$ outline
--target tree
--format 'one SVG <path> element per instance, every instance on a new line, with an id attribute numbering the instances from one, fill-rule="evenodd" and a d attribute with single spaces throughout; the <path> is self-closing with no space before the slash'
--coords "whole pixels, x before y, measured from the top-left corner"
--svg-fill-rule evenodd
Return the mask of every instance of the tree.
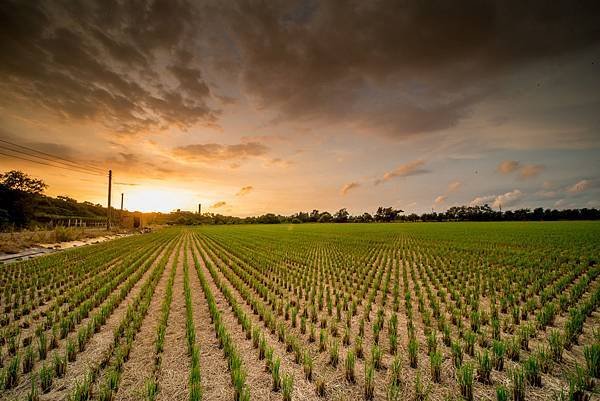
<path id="1" fill-rule="evenodd" d="M 334 221 L 337 222 L 347 222 L 348 220 L 349 214 L 346 208 L 342 208 L 334 214 Z"/>
<path id="2" fill-rule="evenodd" d="M 0 175 L 0 184 L 10 190 L 14 190 L 24 192 L 36 194 L 42 193 L 47 186 L 42 180 L 32 178 L 23 172 L 16 170 L 12 170 Z"/>
<path id="3" fill-rule="evenodd" d="M 395 220 L 400 213 L 403 213 L 403 211 L 394 209 L 391 207 L 379 207 L 374 217 L 376 221 L 390 222 L 391 221 Z"/>

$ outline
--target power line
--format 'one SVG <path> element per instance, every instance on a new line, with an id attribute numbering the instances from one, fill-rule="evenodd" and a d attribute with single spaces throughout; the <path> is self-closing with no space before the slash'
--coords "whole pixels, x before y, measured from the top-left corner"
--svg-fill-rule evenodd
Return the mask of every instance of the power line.
<path id="1" fill-rule="evenodd" d="M 90 173 L 101 174 L 101 171 L 89 169 L 75 165 L 72 165 L 48 158 L 42 156 L 38 156 L 27 152 L 14 149 L 0 145 L 0 149 L 26 156 L 32 157 L 36 160 L 40 159 L 52 163 L 57 163 L 65 167 L 71 168 L 71 169 L 83 172 Z M 50 165 L 55 166 L 55 164 Z"/>
<path id="2" fill-rule="evenodd" d="M 86 174 L 97 176 L 105 176 L 105 174 L 95 173 L 82 170 L 77 170 L 72 168 L 61 166 L 59 166 L 52 164 L 36 160 L 29 159 L 24 157 L 6 153 L 0 151 L 0 155 L 2 155 L 35 163 L 52 167 L 54 167 Z"/>
<path id="3" fill-rule="evenodd" d="M 100 168 L 92 165 L 88 163 L 75 162 L 66 158 L 38 150 L 25 146 L 1 139 L 0 138 L 0 142 L 1 142 L 23 149 L 43 155 L 48 156 L 54 159 L 59 159 L 57 160 L 51 160 L 51 161 L 66 165 L 68 163 L 74 166 L 79 168 L 86 169 L 98 172 L 105 172 Z M 49 160 L 47 158 L 36 155 L 29 154 L 29 156 L 37 157 L 42 159 Z M 18 150 L 10 149 L 9 150 L 17 151 Z M 25 151 L 21 153 L 26 153 Z"/>

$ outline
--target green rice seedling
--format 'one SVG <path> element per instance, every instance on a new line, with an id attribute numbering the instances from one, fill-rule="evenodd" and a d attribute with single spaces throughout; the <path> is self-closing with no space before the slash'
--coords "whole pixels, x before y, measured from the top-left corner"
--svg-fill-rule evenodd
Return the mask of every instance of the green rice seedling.
<path id="1" fill-rule="evenodd" d="M 586 362 L 587 369 L 590 376 L 596 378 L 600 378 L 600 343 L 596 343 L 589 346 L 585 346 L 584 350 L 584 354 Z"/>
<path id="2" fill-rule="evenodd" d="M 372 400 L 374 397 L 374 368 L 372 364 L 366 362 L 365 366 L 365 370 L 364 391 L 364 396 L 365 400 Z"/>
<path id="3" fill-rule="evenodd" d="M 158 384 L 155 377 L 151 377 L 146 380 L 144 388 L 145 392 L 144 391 L 145 399 L 147 401 L 155 401 L 158 395 Z"/>
<path id="4" fill-rule="evenodd" d="M 443 342 L 445 346 L 450 346 L 451 344 L 451 333 L 450 328 L 448 324 L 444 324 L 442 332 L 443 332 Z"/>
<path id="5" fill-rule="evenodd" d="M 78 352 L 83 352 L 85 349 L 86 344 L 87 340 L 88 331 L 87 330 L 87 326 L 84 326 L 78 331 L 77 336 L 77 340 Z"/>
<path id="6" fill-rule="evenodd" d="M 310 325 L 309 338 L 309 342 L 312 343 L 316 341 L 316 333 L 315 335 L 316 330 L 314 324 L 311 323 Z"/>
<path id="7" fill-rule="evenodd" d="M 536 357 L 532 355 L 524 362 L 523 366 L 525 377 L 528 383 L 533 386 L 537 387 L 541 387 L 542 383 L 541 382 L 541 374 L 539 364 Z"/>
<path id="8" fill-rule="evenodd" d="M 409 364 L 411 368 L 417 368 L 418 362 L 418 344 L 415 338 L 414 337 L 409 340 L 408 348 L 409 360 Z"/>
<path id="9" fill-rule="evenodd" d="M 246 372 L 244 368 L 240 366 L 236 366 L 238 367 L 232 368 L 231 374 L 232 378 L 232 382 L 234 389 L 234 401 L 239 401 L 243 399 L 246 388 L 245 389 L 246 376 Z M 201 392 L 200 383 L 199 380 L 196 384 L 197 390 L 201 398 Z M 277 365 L 277 376 L 279 373 L 279 358 L 275 362 Z M 278 378 L 279 382 L 276 390 L 273 391 L 279 391 L 280 380 L 279 375 Z"/>
<path id="10" fill-rule="evenodd" d="M 319 352 L 324 352 L 327 348 L 326 344 L 327 340 L 327 334 L 325 330 L 323 329 L 322 328 L 320 332 L 319 343 Z"/>
<path id="11" fill-rule="evenodd" d="M 344 346 L 348 346 L 350 343 L 350 329 L 347 325 L 346 328 L 345 328 L 342 341 Z"/>
<path id="12" fill-rule="evenodd" d="M 372 347 L 371 352 L 371 362 L 372 366 L 376 369 L 381 369 L 382 367 L 382 353 L 381 349 L 378 345 L 374 344 Z"/>
<path id="13" fill-rule="evenodd" d="M 4 389 L 10 389 L 14 387 L 18 384 L 19 374 L 20 359 L 18 353 L 10 360 L 6 368 L 4 380 Z"/>
<path id="14" fill-rule="evenodd" d="M 37 388 L 37 384 L 36 375 L 32 375 L 31 382 L 30 390 L 27 396 L 27 401 L 39 401 L 39 396 Z"/>
<path id="15" fill-rule="evenodd" d="M 355 381 L 355 360 L 356 358 L 354 352 L 351 350 L 349 350 L 346 357 L 345 364 L 345 374 L 346 380 L 347 380 L 352 383 L 356 382 Z"/>
<path id="16" fill-rule="evenodd" d="M 74 389 L 69 397 L 69 401 L 87 401 L 91 399 L 92 393 L 92 383 L 93 381 L 91 375 L 88 374 L 82 381 L 76 381 Z"/>
<path id="17" fill-rule="evenodd" d="M 584 391 L 591 391 L 594 387 L 594 382 L 587 370 L 582 367 L 577 363 L 574 370 L 569 374 L 569 381 L 577 391 L 577 392 L 584 395 Z"/>
<path id="18" fill-rule="evenodd" d="M 402 384 L 401 382 L 402 372 L 402 362 L 400 356 L 396 355 L 392 361 L 390 367 L 390 385 L 394 386 L 399 388 Z"/>
<path id="19" fill-rule="evenodd" d="M 265 358 L 265 354 L 267 346 L 265 337 L 261 333 L 261 336 L 259 342 L 259 360 L 263 360 Z"/>
<path id="20" fill-rule="evenodd" d="M 272 386 L 272 390 L 276 392 L 280 390 L 281 386 L 280 365 L 280 360 L 278 357 L 273 363 L 273 365 L 271 371 L 273 383 Z"/>
<path id="21" fill-rule="evenodd" d="M 488 350 L 486 350 L 482 353 L 479 353 L 478 356 L 477 375 L 479 381 L 485 384 L 491 383 L 491 375 L 492 365 Z"/>
<path id="22" fill-rule="evenodd" d="M 303 358 L 303 368 L 305 377 L 308 381 L 312 381 L 313 373 L 313 360 L 309 352 L 305 350 Z"/>
<path id="23" fill-rule="evenodd" d="M 414 399 L 417 401 L 424 401 L 428 399 L 429 389 L 426 389 L 422 381 L 420 371 L 417 371 L 414 388 L 414 395 L 415 393 Z"/>
<path id="24" fill-rule="evenodd" d="M 390 383 L 387 388 L 386 395 L 386 400 L 389 401 L 399 401 L 401 400 L 401 396 L 402 388 L 399 386 L 392 383 Z"/>
<path id="25" fill-rule="evenodd" d="M 463 360 L 463 351 L 461 345 L 458 341 L 454 341 L 456 342 L 452 342 L 451 349 L 454 367 L 458 369 L 462 364 Z"/>
<path id="26" fill-rule="evenodd" d="M 354 351 L 357 358 L 362 359 L 364 358 L 363 344 L 363 340 L 362 337 L 356 337 L 354 343 Z"/>
<path id="27" fill-rule="evenodd" d="M 254 349 L 259 347 L 260 335 L 261 334 L 260 329 L 259 327 L 254 327 L 252 334 L 252 341 Z"/>
<path id="28" fill-rule="evenodd" d="M 38 347 L 37 347 L 39 359 L 43 361 L 47 358 L 48 346 L 47 342 L 47 338 L 44 332 L 40 332 L 38 336 Z"/>
<path id="29" fill-rule="evenodd" d="M 465 352 L 470 356 L 474 356 L 474 347 L 476 340 L 476 335 L 472 331 L 468 331 L 464 334 L 465 348 Z"/>
<path id="30" fill-rule="evenodd" d="M 57 378 L 61 378 L 65 375 L 66 371 L 67 362 L 66 357 L 61 357 L 56 351 L 53 356 L 53 363 L 52 361 L 54 374 Z"/>
<path id="31" fill-rule="evenodd" d="M 316 394 L 320 397 L 325 397 L 326 393 L 326 388 L 324 380 L 322 378 L 318 378 L 315 382 L 315 386 Z"/>
<path id="32" fill-rule="evenodd" d="M 302 315 L 300 322 L 300 328 L 301 334 L 305 334 L 306 332 L 306 318 L 303 316 Z"/>
<path id="33" fill-rule="evenodd" d="M 513 401 L 525 401 L 525 376 L 523 370 L 520 368 L 516 368 L 510 371 L 512 397 Z"/>
<path id="34" fill-rule="evenodd" d="M 440 352 L 436 351 L 435 351 L 431 353 L 430 354 L 430 363 L 432 379 L 435 383 L 440 383 L 441 381 L 441 374 L 442 356 Z"/>
<path id="35" fill-rule="evenodd" d="M 458 369 L 456 373 L 457 379 L 462 397 L 467 401 L 473 401 L 473 368 L 471 364 L 465 363 Z"/>
<path id="36" fill-rule="evenodd" d="M 549 373 L 551 369 L 551 365 L 552 361 L 551 357 L 550 352 L 547 346 L 542 345 L 538 347 L 538 348 L 535 354 L 539 364 L 542 373 Z"/>
<path id="37" fill-rule="evenodd" d="M 427 336 L 427 340 L 428 354 L 430 355 L 438 350 L 437 349 L 437 338 L 435 330 L 434 330 Z"/>
<path id="38" fill-rule="evenodd" d="M 40 385 L 43 393 L 47 393 L 50 389 L 52 385 L 53 379 L 53 371 L 52 367 L 48 366 L 44 363 L 41 367 L 39 371 L 39 373 Z"/>
<path id="39" fill-rule="evenodd" d="M 272 347 L 268 346 L 267 345 L 265 352 L 265 369 L 268 371 L 272 371 L 273 363 L 274 362 L 273 357 L 273 351 Z"/>
<path id="40" fill-rule="evenodd" d="M 29 373 L 32 370 L 35 359 L 34 351 L 31 345 L 31 343 L 25 350 L 23 357 L 22 366 L 22 372 L 25 374 Z"/>
<path id="41" fill-rule="evenodd" d="M 499 401 L 508 401 L 508 393 L 507 389 L 503 386 L 501 385 L 496 388 L 496 400 Z"/>
<path id="42" fill-rule="evenodd" d="M 329 351 L 330 357 L 329 362 L 332 366 L 336 367 L 339 361 L 339 345 L 337 340 L 332 340 L 330 344 Z"/>
<path id="43" fill-rule="evenodd" d="M 359 321 L 359 337 L 364 338 L 364 318 Z"/>
<path id="44" fill-rule="evenodd" d="M 511 339 L 506 343 L 507 347 L 507 351 L 506 353 L 509 359 L 513 361 L 518 362 L 520 359 L 520 343 L 518 337 L 514 337 Z"/>
<path id="45" fill-rule="evenodd" d="M 286 374 L 283 376 L 282 383 L 282 390 L 283 400 L 286 401 L 291 401 L 292 399 L 293 385 L 293 378 L 290 374 Z"/>
<path id="46" fill-rule="evenodd" d="M 549 345 L 552 358 L 555 362 L 562 362 L 562 357 L 564 345 L 563 340 L 559 331 L 555 329 L 550 332 L 548 338 Z"/>
<path id="47" fill-rule="evenodd" d="M 72 339 L 68 339 L 66 345 L 66 354 L 68 362 L 74 362 L 76 358 L 76 347 L 74 342 Z"/>
<path id="48" fill-rule="evenodd" d="M 502 371 L 504 368 L 504 357 L 506 349 L 504 342 L 499 340 L 494 340 L 492 344 L 492 349 L 493 355 L 492 360 L 494 368 L 498 371 Z"/>
<path id="49" fill-rule="evenodd" d="M 112 401 L 114 396 L 113 397 L 113 392 L 108 385 L 104 384 L 102 385 L 101 385 L 96 395 L 96 398 L 100 401 Z"/>

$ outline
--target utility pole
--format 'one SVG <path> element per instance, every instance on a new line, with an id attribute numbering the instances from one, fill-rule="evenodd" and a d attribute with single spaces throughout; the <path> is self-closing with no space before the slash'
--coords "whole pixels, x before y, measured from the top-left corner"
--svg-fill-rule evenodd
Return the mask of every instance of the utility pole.
<path id="1" fill-rule="evenodd" d="M 112 174 L 112 170 L 109 170 L 108 181 L 108 197 L 107 218 L 107 230 L 111 230 L 111 198 Z"/>

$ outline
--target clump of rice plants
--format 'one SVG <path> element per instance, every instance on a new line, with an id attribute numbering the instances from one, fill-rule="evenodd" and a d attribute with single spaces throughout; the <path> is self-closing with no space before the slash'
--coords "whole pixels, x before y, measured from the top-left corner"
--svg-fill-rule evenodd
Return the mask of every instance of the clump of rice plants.
<path id="1" fill-rule="evenodd" d="M 286 374 L 283 376 L 282 383 L 282 390 L 283 400 L 286 401 L 291 401 L 292 397 L 293 387 L 293 378 L 290 374 Z"/>
<path id="2" fill-rule="evenodd" d="M 430 363 L 432 380 L 436 383 L 440 383 L 441 381 L 441 374 L 442 356 L 440 352 L 436 351 L 431 353 L 430 354 Z"/>
<path id="3" fill-rule="evenodd" d="M 533 386 L 537 387 L 541 387 L 542 383 L 541 382 L 541 376 L 540 367 L 538 361 L 536 357 L 532 355 L 524 362 L 523 366 L 525 377 L 528 383 Z"/>
<path id="4" fill-rule="evenodd" d="M 589 375 L 595 378 L 600 378 L 600 343 L 596 343 L 591 345 L 584 348 L 584 355 L 586 363 L 587 369 Z"/>
<path id="5" fill-rule="evenodd" d="M 280 359 L 278 357 L 273 363 L 271 370 L 272 380 L 273 381 L 272 385 L 272 389 L 274 392 L 278 392 L 280 390 L 281 386 L 280 363 Z"/>
<path id="6" fill-rule="evenodd" d="M 370 363 L 366 363 L 365 366 L 364 390 L 363 392 L 365 400 L 372 400 L 374 397 L 374 366 Z"/>
<path id="7" fill-rule="evenodd" d="M 329 357 L 330 355 L 329 362 L 330 364 L 335 367 L 338 365 L 339 359 L 339 345 L 337 341 L 338 340 L 332 340 L 330 344 L 329 351 Z"/>
<path id="8" fill-rule="evenodd" d="M 486 350 L 482 353 L 478 354 L 477 376 L 479 381 L 485 384 L 491 383 L 491 375 L 492 365 L 488 350 Z"/>
<path id="9" fill-rule="evenodd" d="M 408 348 L 409 360 L 409 364 L 411 368 L 417 368 L 418 362 L 418 344 L 415 338 L 411 338 L 409 341 Z"/>
<path id="10" fill-rule="evenodd" d="M 512 397 L 513 401 L 525 401 L 525 376 L 523 370 L 520 368 L 516 368 L 510 371 Z"/>
<path id="11" fill-rule="evenodd" d="M 471 364 L 465 363 L 458 369 L 456 373 L 457 379 L 462 397 L 467 401 L 473 401 L 473 368 Z"/>
<path id="12" fill-rule="evenodd" d="M 346 380 L 347 380 L 351 383 L 355 383 L 355 360 L 356 358 L 354 352 L 351 350 L 349 350 L 346 357 L 345 364 L 345 374 Z"/>

